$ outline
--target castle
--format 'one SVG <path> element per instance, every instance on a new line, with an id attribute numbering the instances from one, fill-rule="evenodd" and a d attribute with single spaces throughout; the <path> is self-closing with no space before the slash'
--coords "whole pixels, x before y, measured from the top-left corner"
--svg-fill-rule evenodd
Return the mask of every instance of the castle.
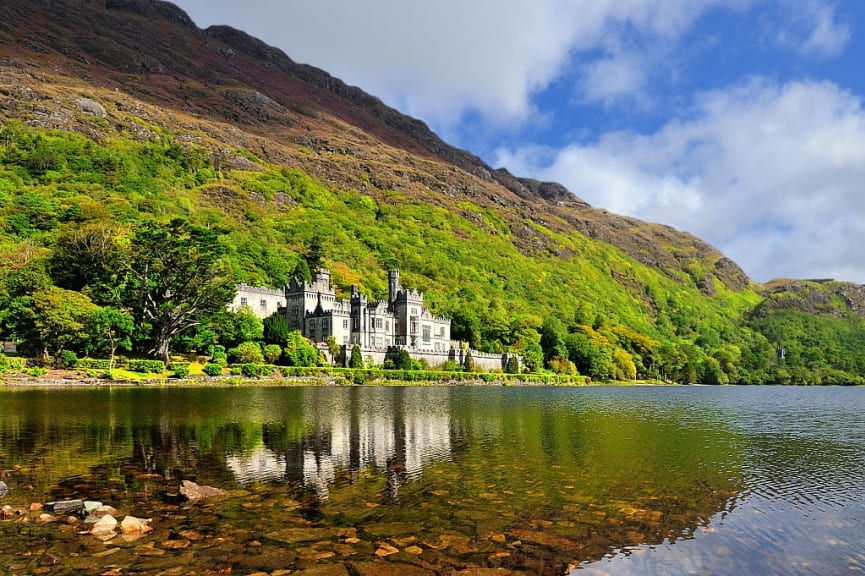
<path id="1" fill-rule="evenodd" d="M 314 275 L 312 282 L 294 279 L 280 291 L 241 284 L 237 288 L 237 294 L 229 309 L 236 310 L 245 305 L 262 319 L 278 311 L 286 315 L 291 330 L 297 330 L 314 342 L 322 342 L 332 336 L 341 346 L 357 345 L 363 350 L 384 350 L 394 347 L 407 347 L 420 352 L 445 353 L 450 350 L 450 319 L 433 315 L 424 304 L 423 292 L 405 289 L 400 285 L 398 269 L 388 270 L 388 299 L 384 301 L 372 301 L 360 293 L 357 286 L 352 286 L 350 299 L 337 299 L 335 289 L 330 282 L 330 271 L 321 268 Z"/>

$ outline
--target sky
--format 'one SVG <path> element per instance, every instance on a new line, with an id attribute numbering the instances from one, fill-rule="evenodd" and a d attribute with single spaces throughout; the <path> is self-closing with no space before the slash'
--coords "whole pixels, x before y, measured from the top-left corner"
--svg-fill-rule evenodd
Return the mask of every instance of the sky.
<path id="1" fill-rule="evenodd" d="M 775 278 L 828 278 L 865 283 L 865 185 L 865 3 L 861 0 L 368 0 L 175 0 L 200 27 L 227 23 L 280 48 L 295 61 L 313 65 L 376 96 L 401 111 L 421 119 L 448 142 L 477 154 L 494 167 L 505 167 L 515 175 L 559 182 L 593 206 L 686 230 L 715 245 L 760 283 Z"/>

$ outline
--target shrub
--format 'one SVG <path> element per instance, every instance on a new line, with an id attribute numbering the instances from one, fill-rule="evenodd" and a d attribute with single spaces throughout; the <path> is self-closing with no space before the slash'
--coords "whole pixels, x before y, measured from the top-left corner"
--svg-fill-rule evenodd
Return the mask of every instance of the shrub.
<path id="1" fill-rule="evenodd" d="M 0 355 L 0 372 L 15 371 L 23 371 L 26 367 L 26 359 L 21 357 L 9 357 L 4 355 Z"/>
<path id="2" fill-rule="evenodd" d="M 190 368 L 190 364 L 187 362 L 173 362 L 169 364 L 169 369 L 174 373 L 174 377 L 180 379 L 186 378 L 188 376 Z"/>
<path id="3" fill-rule="evenodd" d="M 397 369 L 410 370 L 414 368 L 410 354 L 407 349 L 403 348 L 399 352 L 395 364 Z"/>
<path id="4" fill-rule="evenodd" d="M 516 355 L 509 355 L 507 362 L 506 368 L 506 372 L 510 374 L 519 374 L 520 370 L 519 361 Z"/>
<path id="5" fill-rule="evenodd" d="M 454 360 L 450 360 L 445 361 L 440 368 L 441 371 L 450 372 L 460 371 L 462 367 Z"/>
<path id="6" fill-rule="evenodd" d="M 203 371 L 207 376 L 215 377 L 221 375 L 223 371 L 223 366 L 217 363 L 209 363 L 203 366 Z"/>
<path id="7" fill-rule="evenodd" d="M 130 360 L 129 365 L 129 370 L 133 372 L 144 373 L 151 373 L 160 374 L 165 371 L 165 363 L 160 360 L 146 360 L 141 359 L 137 360 Z"/>
<path id="8" fill-rule="evenodd" d="M 230 354 L 236 363 L 243 364 L 250 364 L 261 363 L 265 360 L 260 346 L 254 342 L 244 342 L 239 345 L 230 351 Z"/>
<path id="9" fill-rule="evenodd" d="M 235 365 L 230 368 L 230 374 L 233 376 L 240 376 L 242 373 L 242 365 Z"/>
<path id="10" fill-rule="evenodd" d="M 106 359 L 97 359 L 85 358 L 83 359 L 79 359 L 77 363 L 77 368 L 88 370 L 109 370 L 110 361 Z M 115 362 L 116 367 L 117 362 Z"/>
<path id="11" fill-rule="evenodd" d="M 263 356 L 266 361 L 271 364 L 275 364 L 280 358 L 282 354 L 282 348 L 277 344 L 269 344 L 264 347 L 264 352 Z"/>
<path id="12" fill-rule="evenodd" d="M 241 374 L 246 377 L 255 378 L 259 377 L 262 373 L 261 365 L 254 363 L 246 363 L 241 365 Z"/>
<path id="13" fill-rule="evenodd" d="M 475 362 L 471 354 L 471 350 L 470 348 L 466 350 L 464 364 L 464 368 L 466 372 L 474 372 L 476 367 Z"/>
<path id="14" fill-rule="evenodd" d="M 350 358 L 349 367 L 356 369 L 363 368 L 363 358 L 359 347 L 356 343 L 352 349 Z"/>
<path id="15" fill-rule="evenodd" d="M 27 370 L 27 374 L 32 377 L 41 377 L 48 373 L 48 369 L 40 366 L 36 366 Z"/>
<path id="16" fill-rule="evenodd" d="M 68 350 L 63 350 L 61 353 L 60 362 L 60 366 L 65 369 L 73 369 L 77 367 L 79 362 L 77 355 L 74 351 Z"/>

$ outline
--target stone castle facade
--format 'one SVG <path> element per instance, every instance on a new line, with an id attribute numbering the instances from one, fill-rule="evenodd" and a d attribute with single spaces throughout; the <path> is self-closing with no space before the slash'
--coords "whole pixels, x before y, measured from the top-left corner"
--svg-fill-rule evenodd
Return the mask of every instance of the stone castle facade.
<path id="1" fill-rule="evenodd" d="M 244 284 L 238 285 L 236 297 L 229 307 L 233 312 L 246 305 L 262 320 L 276 312 L 284 313 L 291 329 L 297 330 L 314 342 L 322 342 L 332 337 L 342 346 L 358 345 L 365 350 L 383 350 L 393 347 L 407 347 L 420 351 L 443 353 L 450 349 L 450 319 L 432 314 L 424 304 L 424 293 L 405 289 L 400 284 L 398 269 L 388 271 L 388 300 L 375 301 L 360 293 L 356 286 L 352 286 L 350 299 L 338 299 L 331 283 L 329 270 L 321 269 L 316 272 L 312 281 L 308 282 L 295 278 L 281 290 L 249 286 Z"/>
<path id="2" fill-rule="evenodd" d="M 341 353 L 332 359 L 336 364 L 347 365 L 353 345 L 358 345 L 367 364 L 380 365 L 389 359 L 394 361 L 403 347 L 410 351 L 412 358 L 426 360 L 430 366 L 438 366 L 450 361 L 465 365 L 467 350 L 461 343 L 451 341 L 451 322 L 449 318 L 434 315 L 425 305 L 423 292 L 402 288 L 398 270 L 388 270 L 388 300 L 372 301 L 353 285 L 349 299 L 337 297 L 327 269 L 319 269 L 310 283 L 296 278 L 280 290 L 240 284 L 233 302 L 229 306 L 229 310 L 236 311 L 246 306 L 257 316 L 263 319 L 277 312 L 285 315 L 291 329 L 300 331 L 305 337 L 318 344 L 321 351 L 327 353 L 327 348 L 323 343 L 331 336 L 341 347 Z M 471 355 L 477 367 L 484 370 L 505 370 L 510 354 L 484 353 L 472 350 Z"/>

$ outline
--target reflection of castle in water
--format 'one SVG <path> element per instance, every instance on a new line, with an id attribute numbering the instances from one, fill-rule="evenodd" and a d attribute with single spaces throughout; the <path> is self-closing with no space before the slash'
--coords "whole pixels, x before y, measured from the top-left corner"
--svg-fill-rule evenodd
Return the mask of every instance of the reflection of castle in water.
<path id="1" fill-rule="evenodd" d="M 327 402 L 334 395 L 321 395 L 314 387 L 303 391 L 301 412 L 308 425 L 299 439 L 288 443 L 280 443 L 265 437 L 264 445 L 254 450 L 226 456 L 226 465 L 243 485 L 258 481 L 280 481 L 300 483 L 315 490 L 321 499 L 327 498 L 330 486 L 340 472 L 355 473 L 370 467 L 387 473 L 390 497 L 395 498 L 400 484 L 406 480 L 420 476 L 425 465 L 436 460 L 447 460 L 451 458 L 450 418 L 448 389 L 422 389 L 424 402 L 419 402 L 415 397 L 421 389 L 401 388 L 381 388 L 351 389 L 349 402 Z"/>

